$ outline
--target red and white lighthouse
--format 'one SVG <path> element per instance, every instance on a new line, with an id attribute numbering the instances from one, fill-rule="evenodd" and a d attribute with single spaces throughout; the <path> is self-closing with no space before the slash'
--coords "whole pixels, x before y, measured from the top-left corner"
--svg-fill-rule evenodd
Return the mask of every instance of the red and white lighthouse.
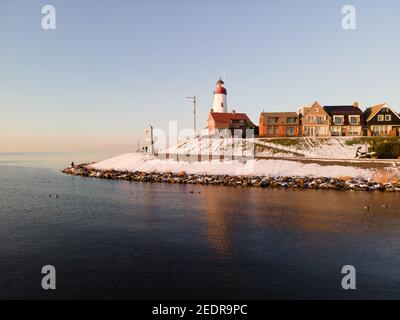
<path id="1" fill-rule="evenodd" d="M 217 81 L 216 86 L 214 93 L 213 108 L 213 112 L 224 113 L 228 112 L 227 111 L 227 91 L 221 78 Z"/>

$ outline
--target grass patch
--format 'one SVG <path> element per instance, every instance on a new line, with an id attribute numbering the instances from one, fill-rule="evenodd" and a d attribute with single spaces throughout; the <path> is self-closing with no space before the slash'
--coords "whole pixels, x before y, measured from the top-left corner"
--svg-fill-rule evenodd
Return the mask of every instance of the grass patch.
<path id="1" fill-rule="evenodd" d="M 345 144 L 351 146 L 357 144 L 364 144 L 366 143 L 372 145 L 376 145 L 384 143 L 400 143 L 400 138 L 398 137 L 358 137 L 352 139 L 346 140 Z"/>
<path id="2" fill-rule="evenodd" d="M 299 139 L 295 138 L 283 138 L 279 139 L 275 138 L 268 139 L 268 138 L 259 139 L 264 142 L 276 144 L 286 146 L 292 146 L 300 144 Z"/>
<path id="3" fill-rule="evenodd" d="M 284 154 L 294 156 L 298 156 L 302 157 L 303 155 L 295 152 L 284 150 L 256 143 L 255 144 L 254 146 L 256 155 L 260 153 L 267 152 L 274 154 L 272 155 L 279 154 Z"/>
<path id="4" fill-rule="evenodd" d="M 381 159 L 398 159 L 400 156 L 400 137 L 360 137 L 345 141 L 345 144 L 350 146 L 358 144 L 368 144 L 368 152 L 376 152 L 376 158 Z"/>

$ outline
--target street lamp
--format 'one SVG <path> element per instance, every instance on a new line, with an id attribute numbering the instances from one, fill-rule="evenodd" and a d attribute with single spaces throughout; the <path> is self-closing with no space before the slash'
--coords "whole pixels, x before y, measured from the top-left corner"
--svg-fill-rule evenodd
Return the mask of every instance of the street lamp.
<path id="1" fill-rule="evenodd" d="M 146 130 L 146 138 L 147 142 L 150 142 L 151 148 L 151 154 L 154 154 L 154 148 L 153 144 L 154 146 L 153 133 L 153 126 L 151 125 L 150 124 L 149 129 Z M 147 151 L 147 146 L 146 148 L 146 153 Z"/>
<path id="2" fill-rule="evenodd" d="M 193 126 L 195 137 L 196 135 L 196 96 L 191 96 L 193 97 L 185 97 L 188 99 L 192 99 L 193 101 Z"/>

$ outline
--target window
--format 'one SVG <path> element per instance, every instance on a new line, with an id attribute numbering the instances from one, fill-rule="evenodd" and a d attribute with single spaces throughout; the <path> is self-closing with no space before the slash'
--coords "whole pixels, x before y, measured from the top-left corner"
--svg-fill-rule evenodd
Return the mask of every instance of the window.
<path id="1" fill-rule="evenodd" d="M 371 127 L 371 131 L 372 131 L 374 135 L 387 135 L 391 128 L 390 126 L 378 126 L 374 125 Z"/>
<path id="2" fill-rule="evenodd" d="M 327 127 L 316 127 L 315 133 L 317 136 L 322 135 L 327 135 Z"/>
<path id="3" fill-rule="evenodd" d="M 349 121 L 351 125 L 358 125 L 359 123 L 359 116 L 349 116 Z"/>
<path id="4" fill-rule="evenodd" d="M 331 127 L 331 130 L 332 136 L 339 136 L 340 134 L 340 127 L 336 127 L 335 126 Z"/>
<path id="5" fill-rule="evenodd" d="M 385 121 L 391 121 L 391 115 L 389 114 L 387 115 L 385 115 Z"/>
<path id="6" fill-rule="evenodd" d="M 276 127 L 274 127 L 274 134 L 275 136 L 278 135 L 278 128 Z"/>
<path id="7" fill-rule="evenodd" d="M 294 136 L 294 127 L 287 127 L 286 130 L 286 136 Z"/>
<path id="8" fill-rule="evenodd" d="M 273 127 L 268 127 L 268 134 L 271 135 L 272 135 L 272 133 Z"/>
<path id="9" fill-rule="evenodd" d="M 243 126 L 244 125 L 244 121 L 242 120 L 240 120 L 240 125 Z"/>
<path id="10" fill-rule="evenodd" d="M 304 127 L 304 134 L 307 136 L 314 136 L 314 128 L 316 127 L 311 127 L 308 126 Z"/>
<path id="11" fill-rule="evenodd" d="M 360 129 L 356 127 L 351 127 L 349 128 L 350 134 L 351 135 L 360 135 Z"/>
<path id="12" fill-rule="evenodd" d="M 314 116 L 307 116 L 307 121 L 310 122 L 314 122 L 315 120 Z"/>
<path id="13" fill-rule="evenodd" d="M 385 108 L 382 108 L 382 112 L 387 113 L 389 112 L 389 110 L 386 106 Z"/>
<path id="14" fill-rule="evenodd" d="M 325 117 L 321 116 L 317 116 L 317 124 L 324 124 L 325 120 Z"/>
<path id="15" fill-rule="evenodd" d="M 296 122 L 296 118 L 294 117 L 288 117 L 286 121 L 288 123 L 295 123 Z"/>
<path id="16" fill-rule="evenodd" d="M 268 119 L 268 123 L 276 123 L 277 122 L 277 118 L 275 117 L 269 117 Z"/>
<path id="17" fill-rule="evenodd" d="M 333 119 L 334 124 L 337 125 L 342 125 L 343 121 L 341 120 L 343 120 L 341 116 L 334 116 Z"/>
<path id="18" fill-rule="evenodd" d="M 384 115 L 378 115 L 378 121 L 384 121 Z"/>
<path id="19" fill-rule="evenodd" d="M 239 123 L 235 122 L 233 122 L 230 127 L 235 129 L 239 129 L 240 127 Z"/>

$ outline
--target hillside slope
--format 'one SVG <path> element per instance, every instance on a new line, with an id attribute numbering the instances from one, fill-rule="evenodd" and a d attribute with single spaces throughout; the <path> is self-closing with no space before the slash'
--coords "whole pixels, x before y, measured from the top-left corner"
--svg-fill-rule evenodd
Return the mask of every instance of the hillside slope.
<path id="1" fill-rule="evenodd" d="M 374 170 L 358 168 L 352 166 L 330 165 L 321 165 L 314 163 L 305 164 L 294 160 L 280 160 L 276 159 L 260 160 L 248 160 L 243 162 L 232 160 L 219 161 L 219 160 L 196 162 L 198 161 L 177 161 L 173 159 L 160 159 L 150 155 L 141 153 L 130 153 L 125 154 L 93 164 L 89 165 L 90 168 L 101 170 L 107 170 L 128 171 L 133 172 L 137 171 L 142 172 L 170 172 L 174 173 L 185 172 L 189 174 L 200 174 L 223 175 L 238 176 L 245 175 L 268 176 L 294 176 L 331 177 L 335 178 L 344 176 L 370 178 L 374 175 Z"/>
<path id="2" fill-rule="evenodd" d="M 315 158 L 338 159 L 354 159 L 359 146 L 363 152 L 367 152 L 367 145 L 364 143 L 346 143 L 350 138 L 331 138 L 321 139 L 303 138 L 281 139 L 250 139 L 228 138 L 222 139 L 201 137 L 189 139 L 179 143 L 175 146 L 164 151 L 160 150 L 161 153 L 176 154 L 189 154 L 194 155 L 221 154 L 241 156 L 272 157 L 294 157 Z"/>

